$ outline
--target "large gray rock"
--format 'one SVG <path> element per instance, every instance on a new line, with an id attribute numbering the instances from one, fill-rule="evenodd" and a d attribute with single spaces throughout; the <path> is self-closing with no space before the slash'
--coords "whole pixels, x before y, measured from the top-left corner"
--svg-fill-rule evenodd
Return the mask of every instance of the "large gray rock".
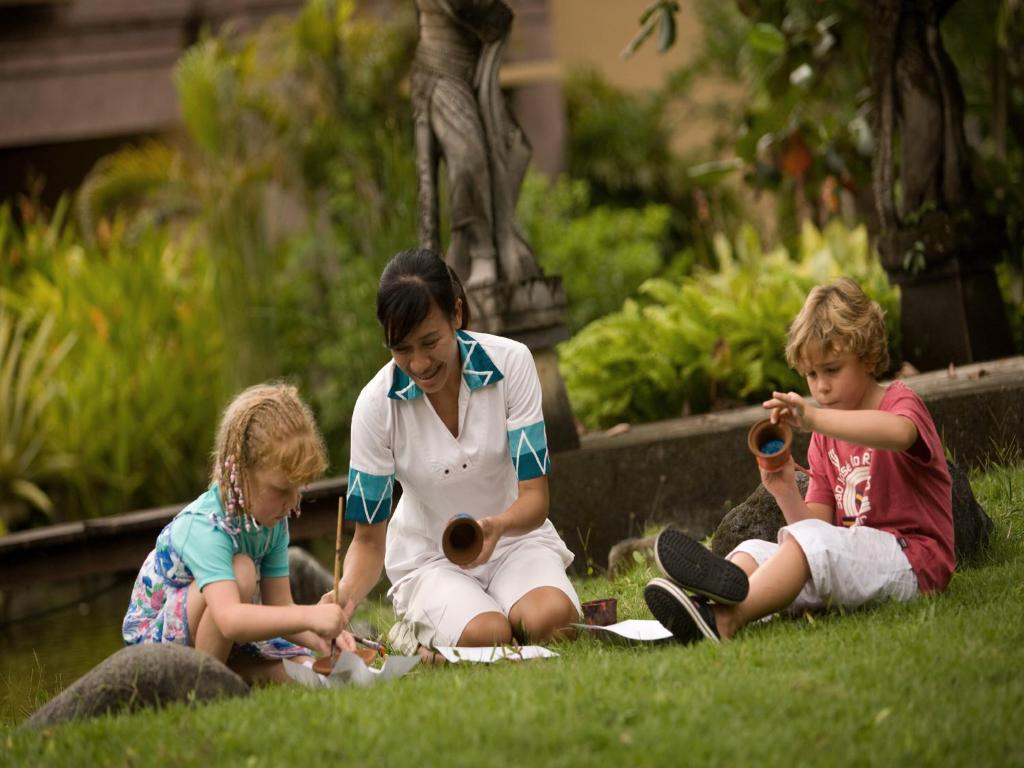
<path id="1" fill-rule="evenodd" d="M 775 542 L 778 530 L 785 524 L 785 520 L 774 498 L 762 485 L 758 485 L 755 491 L 743 502 L 726 513 L 713 535 L 712 549 L 715 553 L 725 556 L 740 543 L 751 538 Z M 796 472 L 796 478 L 798 487 L 802 496 L 806 494 L 808 479 L 804 473 Z"/>
<path id="2" fill-rule="evenodd" d="M 333 575 L 325 568 L 305 549 L 292 545 L 288 550 L 290 584 L 294 602 L 298 604 L 312 604 L 317 603 L 322 595 L 333 589 Z"/>
<path id="3" fill-rule="evenodd" d="M 250 689 L 242 678 L 222 663 L 193 648 L 172 644 L 143 644 L 124 648 L 114 653 L 73 684 L 36 711 L 26 722 L 28 727 L 42 728 L 78 719 L 90 718 L 110 712 L 129 711 L 181 701 L 198 702 L 225 696 L 246 696 Z"/>
<path id="4" fill-rule="evenodd" d="M 713 551 L 724 556 L 745 539 L 776 541 L 778 529 L 785 524 L 784 518 L 773 497 L 761 484 L 745 501 L 728 512 L 714 533 L 712 544 Z M 953 483 L 952 493 L 956 559 L 958 566 L 971 562 L 987 547 L 993 524 L 991 520 L 975 499 L 966 472 L 954 463 L 947 461 Z M 798 471 L 797 481 L 802 496 L 806 493 L 807 477 Z"/>
<path id="5" fill-rule="evenodd" d="M 954 543 L 956 559 L 958 566 L 970 563 L 987 549 L 994 523 L 975 498 L 966 472 L 954 463 L 948 462 L 953 483 L 952 494 L 955 539 Z"/>

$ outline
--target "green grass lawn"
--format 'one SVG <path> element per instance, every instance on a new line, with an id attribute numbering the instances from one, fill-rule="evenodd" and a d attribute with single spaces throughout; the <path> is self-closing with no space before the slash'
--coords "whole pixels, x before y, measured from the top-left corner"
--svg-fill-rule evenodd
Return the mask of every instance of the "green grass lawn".
<path id="1" fill-rule="evenodd" d="M 997 524 L 991 551 L 980 563 L 957 574 L 946 595 L 850 613 L 773 621 L 748 629 L 736 641 L 720 646 L 625 648 L 586 640 L 555 646 L 561 658 L 523 663 L 419 669 L 398 682 L 369 689 L 317 691 L 287 687 L 263 688 L 244 699 L 103 718 L 39 732 L 7 727 L 0 731 L 0 765 L 347 766 L 624 765 L 921 765 L 1024 766 L 1024 463 L 975 475 L 972 482 L 979 499 Z M 649 618 L 639 593 L 652 572 L 640 565 L 631 574 L 613 582 L 596 578 L 579 583 L 582 598 L 613 595 L 619 598 L 620 618 Z"/>

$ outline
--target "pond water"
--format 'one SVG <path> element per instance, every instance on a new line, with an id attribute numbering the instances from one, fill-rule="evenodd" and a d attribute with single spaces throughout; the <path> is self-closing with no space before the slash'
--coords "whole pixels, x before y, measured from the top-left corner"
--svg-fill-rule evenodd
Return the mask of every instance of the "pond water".
<path id="1" fill-rule="evenodd" d="M 120 631 L 122 618 L 127 607 L 133 579 L 127 578 L 96 589 L 89 593 L 64 601 L 46 611 L 0 626 L 0 722 L 7 724 L 20 722 L 43 703 L 76 680 L 109 655 L 123 647 Z"/>

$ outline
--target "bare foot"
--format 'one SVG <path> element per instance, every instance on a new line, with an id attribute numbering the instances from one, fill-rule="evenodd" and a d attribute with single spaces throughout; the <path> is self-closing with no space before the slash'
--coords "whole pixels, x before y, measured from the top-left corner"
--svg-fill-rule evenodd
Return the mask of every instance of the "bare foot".
<path id="1" fill-rule="evenodd" d="M 421 663 L 428 666 L 440 666 L 446 663 L 446 659 L 439 653 L 433 651 L 422 645 L 418 647 L 417 653 L 421 659 Z"/>

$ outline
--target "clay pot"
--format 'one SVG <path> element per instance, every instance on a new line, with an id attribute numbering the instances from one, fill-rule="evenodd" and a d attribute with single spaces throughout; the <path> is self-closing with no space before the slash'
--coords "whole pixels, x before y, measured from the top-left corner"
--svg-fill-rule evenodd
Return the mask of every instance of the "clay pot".
<path id="1" fill-rule="evenodd" d="M 582 604 L 584 623 L 597 626 L 608 626 L 617 622 L 617 601 L 614 597 L 589 601 Z"/>
<path id="2" fill-rule="evenodd" d="M 481 551 L 483 543 L 483 534 L 480 526 L 476 519 L 465 513 L 459 513 L 450 519 L 442 535 L 442 549 L 445 555 L 452 563 L 462 566 L 467 565 L 475 560 Z"/>
<path id="3" fill-rule="evenodd" d="M 331 672 L 338 655 L 327 655 L 319 658 L 314 661 L 313 670 L 319 674 L 324 675 L 329 675 Z"/>
<path id="4" fill-rule="evenodd" d="M 755 423 L 749 430 L 747 441 L 749 450 L 754 454 L 760 467 L 768 471 L 775 471 L 785 465 L 790 459 L 793 436 L 792 428 L 785 422 L 773 423 L 768 419 L 764 419 Z M 783 444 L 782 449 L 774 453 L 766 453 L 761 450 L 762 445 L 772 440 L 780 440 Z"/>

